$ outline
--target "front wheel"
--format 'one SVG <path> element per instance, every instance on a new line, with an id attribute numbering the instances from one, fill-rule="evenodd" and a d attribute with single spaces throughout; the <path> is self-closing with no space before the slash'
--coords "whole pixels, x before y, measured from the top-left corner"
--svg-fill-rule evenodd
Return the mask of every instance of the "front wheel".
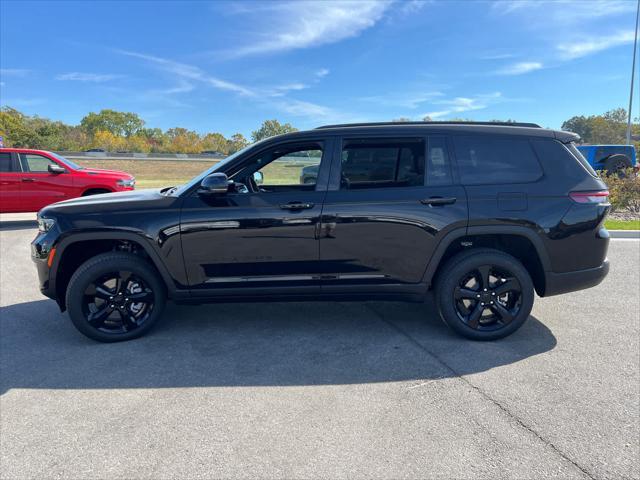
<path id="1" fill-rule="evenodd" d="M 527 319 L 532 309 L 534 298 L 534 290 L 531 278 L 524 266 L 515 258 L 503 252 L 487 249 L 479 249 L 460 253 L 446 263 L 436 285 L 436 301 L 441 317 L 448 326 L 461 335 L 474 340 L 493 340 L 505 337 L 518 330 Z"/>
<path id="2" fill-rule="evenodd" d="M 156 324 L 162 313 L 165 302 L 165 288 L 157 273 L 151 265 L 143 259 L 133 254 L 112 252 L 99 255 L 82 264 L 73 275 L 67 288 L 66 303 L 72 323 L 82 333 L 92 339 L 103 342 L 114 342 L 128 340 L 142 336 Z"/>

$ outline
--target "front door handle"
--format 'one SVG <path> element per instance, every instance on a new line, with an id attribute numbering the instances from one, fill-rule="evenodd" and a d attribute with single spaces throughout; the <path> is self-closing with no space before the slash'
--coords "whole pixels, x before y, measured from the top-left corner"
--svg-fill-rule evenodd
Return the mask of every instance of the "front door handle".
<path id="1" fill-rule="evenodd" d="M 431 197 L 429 198 L 420 200 L 421 203 L 425 205 L 436 206 L 440 206 L 452 204 L 456 203 L 457 197 Z"/>
<path id="2" fill-rule="evenodd" d="M 35 179 L 33 178 L 22 178 L 22 182 L 35 182 Z"/>
<path id="3" fill-rule="evenodd" d="M 291 202 L 286 204 L 280 205 L 280 208 L 284 210 L 297 210 L 310 209 L 314 207 L 314 203 L 300 202 Z"/>

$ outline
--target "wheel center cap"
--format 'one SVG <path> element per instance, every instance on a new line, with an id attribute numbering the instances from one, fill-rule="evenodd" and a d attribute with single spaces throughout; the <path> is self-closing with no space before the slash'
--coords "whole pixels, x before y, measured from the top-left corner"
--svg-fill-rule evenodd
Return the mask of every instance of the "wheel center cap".
<path id="1" fill-rule="evenodd" d="M 124 297 L 122 294 L 118 294 L 113 298 L 114 302 L 119 304 L 122 303 L 123 303 Z"/>
<path id="2" fill-rule="evenodd" d="M 481 294 L 481 296 L 480 301 L 483 303 L 487 303 L 491 302 L 494 298 L 490 292 L 485 292 Z"/>

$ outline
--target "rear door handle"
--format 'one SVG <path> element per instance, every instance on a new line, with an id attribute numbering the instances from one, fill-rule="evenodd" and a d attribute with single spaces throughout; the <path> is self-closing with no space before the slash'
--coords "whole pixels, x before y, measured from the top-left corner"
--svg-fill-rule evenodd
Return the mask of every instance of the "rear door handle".
<path id="1" fill-rule="evenodd" d="M 22 178 L 22 182 L 35 182 L 35 179 L 31 178 Z"/>
<path id="2" fill-rule="evenodd" d="M 300 202 L 291 202 L 286 204 L 280 205 L 280 208 L 284 210 L 297 210 L 310 209 L 314 207 L 314 203 Z"/>
<path id="3" fill-rule="evenodd" d="M 457 197 L 431 197 L 429 198 L 420 200 L 421 203 L 425 205 L 436 206 L 440 206 L 452 204 L 456 203 Z"/>

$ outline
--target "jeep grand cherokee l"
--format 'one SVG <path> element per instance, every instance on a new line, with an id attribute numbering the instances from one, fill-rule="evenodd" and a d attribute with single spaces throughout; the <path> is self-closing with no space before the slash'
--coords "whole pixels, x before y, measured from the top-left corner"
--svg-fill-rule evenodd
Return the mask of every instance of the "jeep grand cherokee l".
<path id="1" fill-rule="evenodd" d="M 120 191 L 134 190 L 135 178 L 126 172 L 83 167 L 53 152 L 38 150 L 15 148 L 0 148 L 0 213 L 36 212 L 45 206 L 63 200 L 83 196 Z"/>
<path id="2" fill-rule="evenodd" d="M 39 233 L 31 245 L 42 292 L 68 311 L 72 322 L 86 336 L 105 342 L 132 339 L 149 331 L 160 319 L 166 298 L 178 302 L 393 299 L 422 302 L 431 289 L 443 320 L 460 335 L 479 340 L 497 339 L 513 333 L 528 319 L 535 295 L 550 296 L 591 287 L 602 281 L 609 269 L 606 257 L 609 237 L 602 223 L 610 208 L 606 187 L 574 146 L 575 134 L 544 129 L 530 124 L 424 123 L 339 125 L 286 134 L 258 142 L 224 160 L 183 186 L 74 199 L 52 205 L 39 212 Z M 286 163 L 286 157 L 308 157 L 319 167 L 313 182 L 300 182 L 302 163 Z"/>

